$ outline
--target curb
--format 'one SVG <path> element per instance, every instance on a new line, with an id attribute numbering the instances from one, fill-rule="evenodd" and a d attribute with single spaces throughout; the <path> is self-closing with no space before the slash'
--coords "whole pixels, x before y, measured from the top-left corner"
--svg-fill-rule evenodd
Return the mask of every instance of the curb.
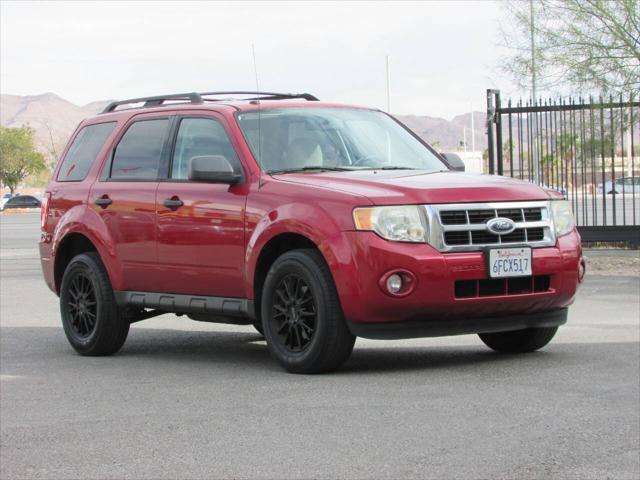
<path id="1" fill-rule="evenodd" d="M 29 213 L 33 213 L 40 212 L 40 208 L 16 208 L 14 209 L 1 210 L 0 214 L 14 214 Z"/>

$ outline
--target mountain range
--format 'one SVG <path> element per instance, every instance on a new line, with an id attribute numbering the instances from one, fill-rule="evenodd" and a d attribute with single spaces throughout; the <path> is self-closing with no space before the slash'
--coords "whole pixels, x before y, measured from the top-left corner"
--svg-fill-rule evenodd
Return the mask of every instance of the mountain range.
<path id="1" fill-rule="evenodd" d="M 23 96 L 0 94 L 0 124 L 7 127 L 18 127 L 28 125 L 35 129 L 38 149 L 52 158 L 57 157 L 62 151 L 68 139 L 80 121 L 99 112 L 109 101 L 97 101 L 81 106 L 76 105 L 53 93 L 46 93 L 41 95 Z M 454 150 L 459 148 L 466 132 L 468 149 L 471 150 L 471 112 L 454 117 L 451 121 L 443 118 L 420 115 L 394 115 L 415 132 L 415 133 L 441 151 Z M 486 140 L 484 124 L 486 117 L 485 112 L 474 112 L 476 150 L 485 150 Z"/>

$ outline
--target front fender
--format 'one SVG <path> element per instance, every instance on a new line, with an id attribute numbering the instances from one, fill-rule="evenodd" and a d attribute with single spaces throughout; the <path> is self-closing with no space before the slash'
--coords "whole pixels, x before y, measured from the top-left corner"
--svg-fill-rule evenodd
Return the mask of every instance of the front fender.
<path id="1" fill-rule="evenodd" d="M 116 244 L 109 230 L 100 217 L 95 211 L 85 205 L 77 205 L 66 212 L 59 220 L 52 235 L 52 241 L 51 256 L 54 263 L 61 244 L 68 235 L 77 233 L 86 236 L 95 247 L 108 273 L 113 290 L 122 289 L 123 279 L 122 267 L 116 256 Z"/>
<path id="2" fill-rule="evenodd" d="M 355 274 L 355 265 L 350 244 L 334 217 L 317 205 L 296 202 L 277 207 L 265 214 L 259 219 L 249 237 L 247 245 L 245 263 L 246 295 L 249 299 L 254 299 L 254 287 L 257 264 L 260 254 L 267 243 L 280 234 L 291 233 L 297 234 L 305 237 L 314 243 L 322 254 L 330 269 L 341 301 L 352 293 L 357 285 L 357 278 Z"/>

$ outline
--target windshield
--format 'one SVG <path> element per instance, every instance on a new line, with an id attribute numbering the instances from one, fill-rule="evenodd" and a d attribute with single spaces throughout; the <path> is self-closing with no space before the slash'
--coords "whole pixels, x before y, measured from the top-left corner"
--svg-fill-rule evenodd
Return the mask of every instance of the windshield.
<path id="1" fill-rule="evenodd" d="M 399 124 L 383 112 L 363 109 L 327 107 L 305 107 L 301 108 L 273 108 L 251 111 L 238 114 L 238 122 L 248 142 L 254 156 L 264 170 L 271 173 L 306 170 L 414 169 L 433 171 L 448 169 L 439 158 Z"/>

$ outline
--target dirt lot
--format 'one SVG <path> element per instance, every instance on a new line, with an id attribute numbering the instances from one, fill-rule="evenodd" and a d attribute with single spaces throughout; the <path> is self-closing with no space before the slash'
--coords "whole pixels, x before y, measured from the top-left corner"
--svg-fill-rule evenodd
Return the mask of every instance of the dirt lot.
<path id="1" fill-rule="evenodd" d="M 602 275 L 629 276 L 640 276 L 640 251 L 636 250 L 620 250 L 598 249 L 587 249 L 585 254 L 587 265 L 587 274 Z"/>

